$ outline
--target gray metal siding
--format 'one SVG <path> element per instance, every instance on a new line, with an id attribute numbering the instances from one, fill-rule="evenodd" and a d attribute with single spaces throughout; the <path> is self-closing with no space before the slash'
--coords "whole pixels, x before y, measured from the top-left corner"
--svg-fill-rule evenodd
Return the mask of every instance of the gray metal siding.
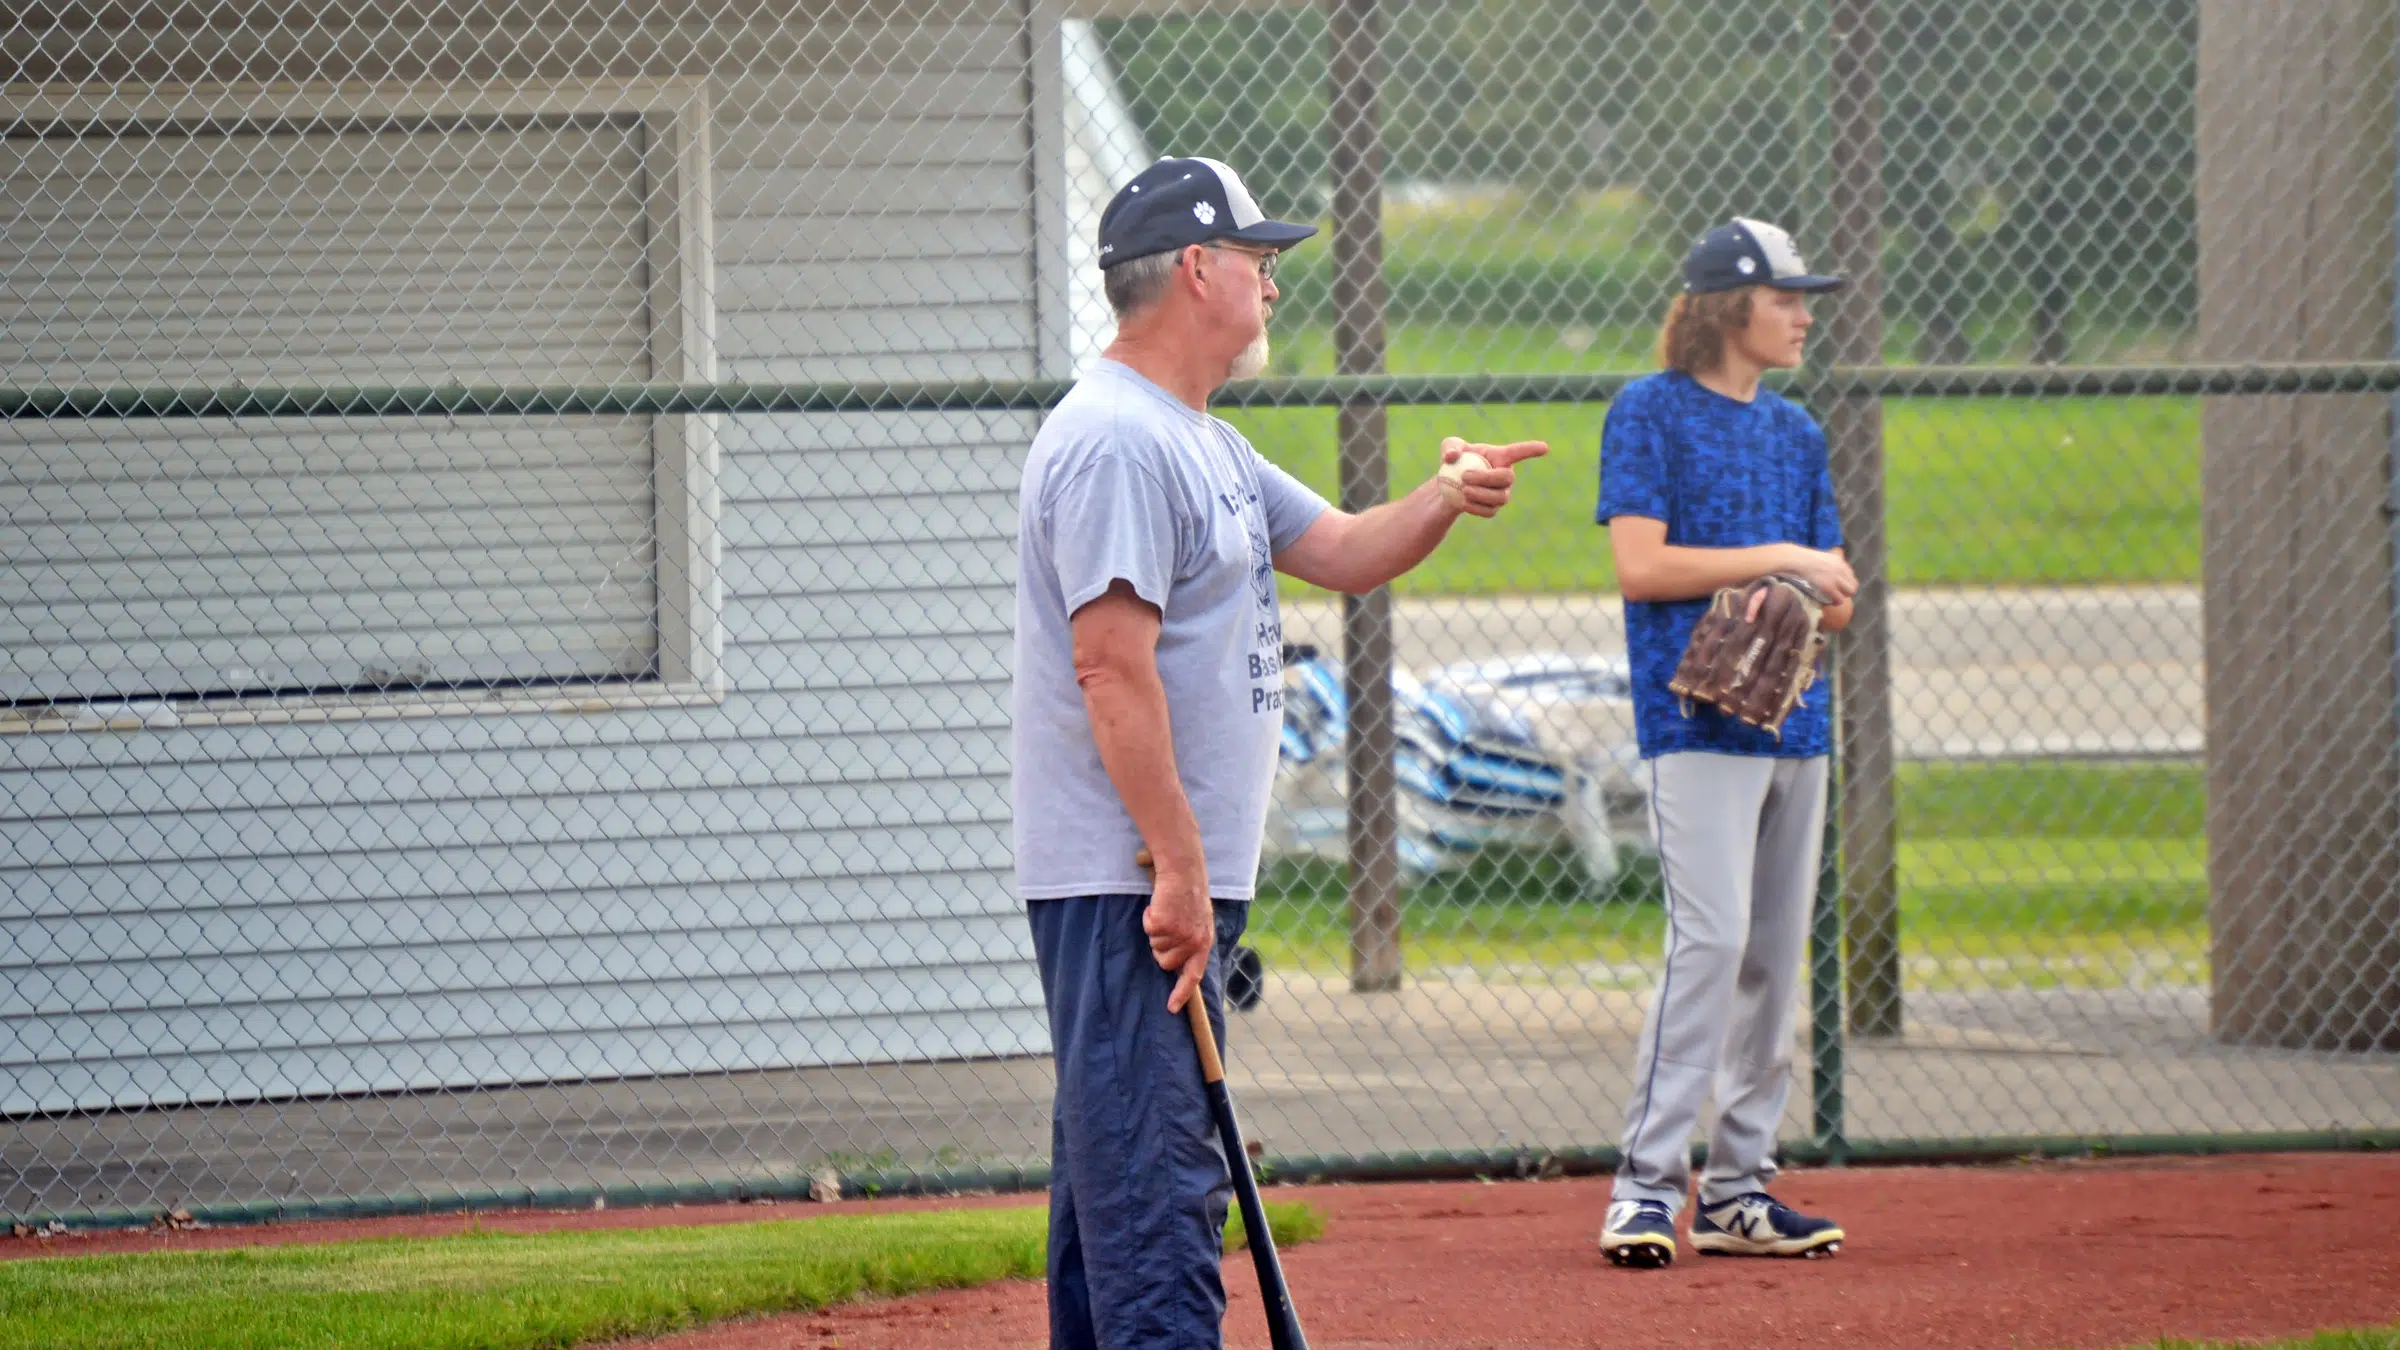
<path id="1" fill-rule="evenodd" d="M 649 430 L 646 420 L 577 418 L 461 425 L 407 418 L 358 431 L 299 420 L 0 426 L 0 494 L 11 503 L 0 549 L 41 565 L 0 571 L 0 698 L 62 700 L 357 685 L 396 675 L 411 682 L 642 675 L 656 660 Z M 106 125 L 76 134 L 0 137 L 0 187 L 13 295 L 0 314 L 0 378 L 16 384 L 132 385 L 243 380 L 368 384 L 471 374 L 519 382 L 592 382 L 648 376 L 642 125 L 621 118 L 550 126 L 401 124 L 296 131 Z"/>
<path id="2" fill-rule="evenodd" d="M 1006 713 L 1016 468 L 1034 427 L 1025 416 L 929 415 L 719 418 L 725 701 L 706 706 L 0 737 L 0 1112 L 1040 1051 L 1046 1044 L 1027 940 L 1009 876 Z M 783 53 L 795 64 L 778 79 L 711 89 L 720 375 L 735 377 L 1034 375 L 1029 130 L 1021 11 L 978 19 L 719 32 L 698 46 Z M 963 168 L 973 197 L 874 180 L 947 184 Z M 235 33 L 224 60 L 255 60 Z"/>

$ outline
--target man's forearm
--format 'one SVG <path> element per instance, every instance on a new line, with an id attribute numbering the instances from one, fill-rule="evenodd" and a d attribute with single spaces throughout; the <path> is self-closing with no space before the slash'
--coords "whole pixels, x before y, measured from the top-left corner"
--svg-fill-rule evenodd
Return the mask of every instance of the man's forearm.
<path id="1" fill-rule="evenodd" d="M 1403 498 L 1371 508 L 1349 520 L 1332 563 L 1338 574 L 1325 585 L 1354 595 L 1376 589 L 1417 566 L 1441 544 L 1460 513 L 1444 501 L 1437 484 L 1430 479 Z"/>
<path id="2" fill-rule="evenodd" d="M 1160 868 L 1191 868 L 1205 864 L 1198 828 L 1180 779 L 1163 685 L 1154 671 L 1093 674 L 1081 683 L 1092 732 L 1106 772 Z"/>

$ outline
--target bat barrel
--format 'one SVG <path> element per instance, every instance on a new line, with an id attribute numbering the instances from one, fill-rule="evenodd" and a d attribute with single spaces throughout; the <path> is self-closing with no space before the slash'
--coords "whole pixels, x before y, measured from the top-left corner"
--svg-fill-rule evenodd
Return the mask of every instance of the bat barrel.
<path id="1" fill-rule="evenodd" d="M 1272 1350 L 1306 1350 L 1306 1341 L 1283 1273 L 1266 1214 L 1233 1111 L 1229 1093 L 1221 1080 L 1212 1080 L 1207 1088 L 1210 1107 L 1228 1155 L 1228 1164 L 1258 1279 Z"/>

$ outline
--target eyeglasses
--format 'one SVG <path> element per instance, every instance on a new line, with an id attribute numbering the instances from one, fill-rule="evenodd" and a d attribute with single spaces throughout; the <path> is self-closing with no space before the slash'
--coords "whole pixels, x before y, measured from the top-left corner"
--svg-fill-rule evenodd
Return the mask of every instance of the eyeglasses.
<path id="1" fill-rule="evenodd" d="M 1232 245 L 1212 243 L 1206 246 L 1214 251 L 1234 253 L 1250 258 L 1256 263 L 1258 274 L 1262 283 L 1272 282 L 1275 275 L 1279 252 L 1253 250 Z"/>

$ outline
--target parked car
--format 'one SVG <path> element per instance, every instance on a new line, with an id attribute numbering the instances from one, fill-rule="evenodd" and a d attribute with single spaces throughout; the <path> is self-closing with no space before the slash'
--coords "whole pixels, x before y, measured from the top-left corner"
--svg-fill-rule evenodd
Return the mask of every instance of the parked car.
<path id="1" fill-rule="evenodd" d="M 1553 651 L 1442 666 L 1421 675 L 1396 672 L 1394 686 L 1401 867 L 1416 877 L 1461 866 L 1486 846 L 1572 844 L 1596 880 L 1614 876 L 1626 851 L 1643 849 L 1651 834 L 1634 741 L 1629 672 L 1622 657 Z M 1269 855 L 1341 858 L 1345 850 L 1347 706 L 1338 663 L 1310 647 L 1287 651 L 1283 747 L 1267 835 Z"/>

